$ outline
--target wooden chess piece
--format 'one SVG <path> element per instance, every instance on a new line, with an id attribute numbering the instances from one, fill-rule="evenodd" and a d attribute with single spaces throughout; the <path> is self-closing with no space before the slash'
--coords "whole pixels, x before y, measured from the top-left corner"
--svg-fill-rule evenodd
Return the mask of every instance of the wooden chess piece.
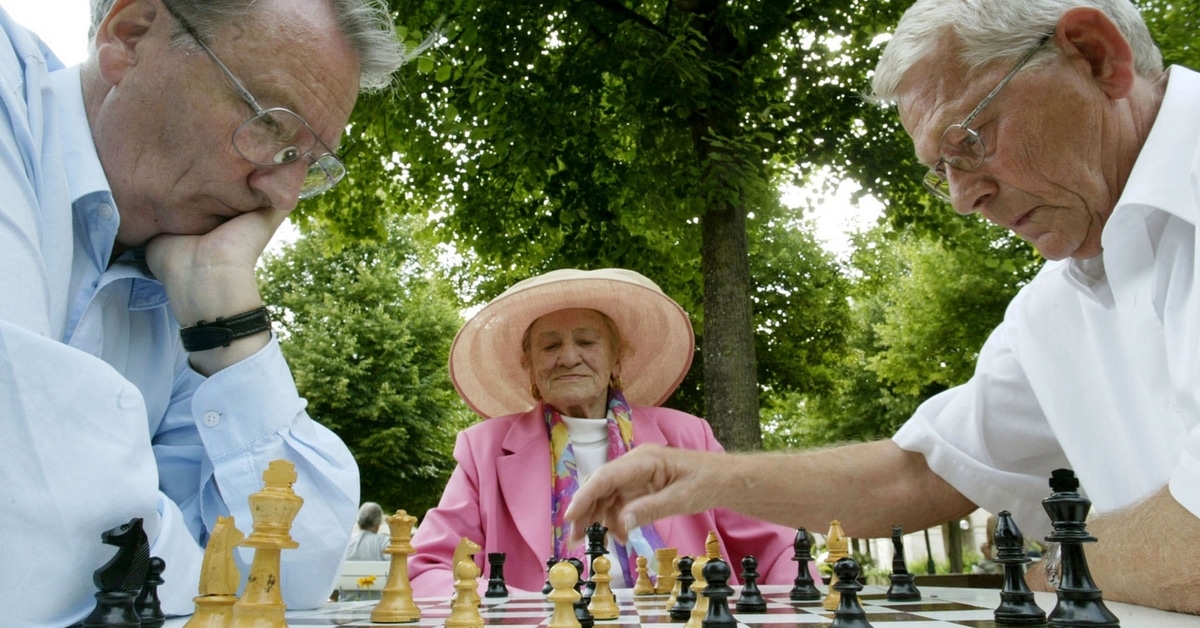
<path id="1" fill-rule="evenodd" d="M 857 582 L 860 571 L 858 563 L 850 557 L 842 557 L 834 564 L 833 572 L 836 577 L 836 585 L 839 596 L 839 601 L 830 628 L 873 628 L 866 618 L 866 613 L 858 598 L 858 592 L 862 590 L 863 586 Z"/>
<path id="2" fill-rule="evenodd" d="M 149 564 L 145 582 L 135 602 L 135 609 L 139 618 L 141 628 L 158 628 L 164 625 L 166 617 L 161 607 L 161 601 L 157 592 L 158 586 L 166 583 L 161 574 L 165 571 L 165 562 L 161 557 L 153 556 L 149 560 Z"/>
<path id="3" fill-rule="evenodd" d="M 839 521 L 833 520 L 826 538 L 827 556 L 825 560 L 827 564 L 834 565 L 840 559 L 849 557 L 849 541 L 842 529 Z M 835 571 L 830 580 L 829 591 L 823 602 L 823 609 L 834 612 L 838 606 L 841 593 L 835 586 L 839 580 Z"/>
<path id="4" fill-rule="evenodd" d="M 921 594 L 914 582 L 914 575 L 907 570 L 903 542 L 902 526 L 892 526 L 892 541 L 894 550 L 892 565 L 892 570 L 889 576 L 890 585 L 886 594 L 886 599 L 890 601 L 909 601 L 921 599 Z"/>
<path id="5" fill-rule="evenodd" d="M 648 559 L 644 556 L 637 556 L 636 561 L 637 568 L 636 569 L 637 577 L 631 593 L 636 596 L 653 595 L 655 592 L 655 588 L 649 577 Z"/>
<path id="6" fill-rule="evenodd" d="M 575 569 L 576 575 L 574 589 L 579 596 L 573 605 L 576 618 L 582 628 L 593 628 L 594 624 L 594 619 L 587 607 L 587 602 L 584 601 L 580 590 L 583 584 L 583 579 L 584 569 L 583 562 L 579 559 L 572 557 L 565 561 Z"/>
<path id="7" fill-rule="evenodd" d="M 557 558 L 552 556 L 546 560 L 547 568 L 547 577 L 542 589 L 542 594 L 549 594 L 553 589 L 550 577 L 550 572 L 559 561 Z"/>
<path id="8" fill-rule="evenodd" d="M 403 510 L 398 510 L 394 515 L 387 518 L 388 526 L 391 534 L 388 546 L 382 552 L 389 557 L 390 561 L 387 581 L 381 593 L 380 601 L 371 612 L 371 621 L 377 623 L 403 623 L 417 621 L 421 616 L 420 608 L 413 602 L 413 593 L 408 571 L 408 558 L 414 551 L 411 541 L 412 530 L 417 521 L 417 517 L 409 515 Z"/>
<path id="9" fill-rule="evenodd" d="M 474 555 L 481 550 L 480 545 L 472 541 L 466 537 L 462 537 L 452 556 L 452 571 L 462 560 L 470 560 L 474 563 Z M 477 590 L 472 590 L 470 595 L 475 598 L 479 598 Z M 455 590 L 451 597 L 452 602 L 456 599 L 459 591 Z M 480 600 L 475 599 L 473 603 L 478 607 Z"/>
<path id="10" fill-rule="evenodd" d="M 667 608 L 670 617 L 677 621 L 686 621 L 690 616 L 696 600 L 696 593 L 690 588 L 694 580 L 691 569 L 694 561 L 690 556 L 676 557 L 676 569 L 681 573 L 676 580 L 678 591 L 674 598 L 674 603 Z"/>
<path id="11" fill-rule="evenodd" d="M 229 628 L 287 628 L 284 602 L 282 598 L 280 577 L 281 565 L 281 550 L 297 548 L 299 544 L 290 537 L 291 525 L 303 504 L 303 500 L 291 488 L 297 478 L 293 463 L 285 460 L 273 460 L 263 474 L 264 488 L 248 498 L 253 519 L 252 532 L 240 545 L 255 549 L 245 590 L 234 606 Z"/>
<path id="12" fill-rule="evenodd" d="M 588 541 L 585 553 L 588 558 L 587 562 L 588 574 L 581 591 L 585 603 L 590 604 L 596 585 L 594 581 L 595 569 L 593 563 L 597 557 L 608 554 L 607 545 L 607 527 L 597 522 L 589 526 L 585 531 Z"/>
<path id="13" fill-rule="evenodd" d="M 612 577 L 609 572 L 611 568 L 611 562 L 604 554 L 594 557 L 592 564 L 594 589 L 588 608 L 594 619 L 603 620 L 616 619 L 620 614 L 620 610 L 610 584 Z"/>
<path id="14" fill-rule="evenodd" d="M 445 622 L 446 628 L 483 628 L 484 621 L 479 609 L 479 597 L 477 593 L 477 579 L 481 572 L 472 558 L 468 557 L 457 563 L 454 568 L 455 581 L 454 586 L 456 593 L 452 602 L 450 613 Z"/>
<path id="15" fill-rule="evenodd" d="M 1084 555 L 1083 544 L 1098 541 L 1086 531 L 1086 519 L 1092 502 L 1078 492 L 1079 482 L 1073 471 L 1066 469 L 1053 470 L 1050 482 L 1052 495 L 1043 501 L 1043 506 L 1052 521 L 1053 531 L 1045 540 L 1059 543 L 1062 556 L 1060 564 L 1061 577 L 1057 590 L 1058 601 L 1046 619 L 1051 628 L 1072 628 L 1084 626 L 1119 627 L 1119 621 L 1103 603 L 1102 594 L 1093 581 Z"/>
<path id="16" fill-rule="evenodd" d="M 503 573 L 503 568 L 506 558 L 506 553 L 488 553 L 487 557 L 490 569 L 488 584 L 484 597 L 493 598 L 499 598 L 508 597 L 509 593 Z"/>
<path id="17" fill-rule="evenodd" d="M 1018 626 L 1043 625 L 1046 620 L 1046 613 L 1036 605 L 1034 594 L 1028 587 L 1024 577 L 1024 565 L 1032 561 L 1024 552 L 1024 539 L 1009 512 L 1005 510 L 998 513 L 992 544 L 995 555 L 993 560 L 1004 567 L 1004 584 L 1000 594 L 1001 602 L 994 612 L 995 622 L 999 625 L 1013 625 Z"/>
<path id="18" fill-rule="evenodd" d="M 202 561 L 198 596 L 194 598 L 195 611 L 183 628 L 226 628 L 232 618 L 232 608 L 237 599 L 236 595 L 240 582 L 240 571 L 236 564 L 233 553 L 245 536 L 235 527 L 233 517 L 218 516 L 217 521 L 211 531 Z"/>
<path id="19" fill-rule="evenodd" d="M 669 576 L 660 576 L 659 583 L 661 584 L 664 578 L 669 577 L 672 583 L 672 587 L 669 592 L 669 596 L 664 609 L 669 611 L 677 604 L 679 595 L 682 593 L 682 585 L 681 580 L 685 571 L 689 574 L 688 578 L 690 583 L 690 567 L 686 570 L 681 569 L 680 564 L 684 557 L 688 559 L 690 563 L 690 557 L 685 557 L 674 556 L 672 560 L 672 564 Z M 656 585 L 656 592 L 659 590 Z"/>
<path id="20" fill-rule="evenodd" d="M 655 593 L 660 594 L 670 594 L 675 591 L 675 579 L 679 573 L 673 570 L 678 553 L 676 548 L 660 548 L 655 550 L 656 560 L 658 567 L 657 579 L 655 585 Z"/>
<path id="21" fill-rule="evenodd" d="M 742 570 L 740 575 L 743 583 L 742 591 L 735 605 L 738 611 L 744 613 L 766 613 L 767 604 L 757 584 L 759 577 L 757 570 L 757 558 L 752 555 L 747 555 L 741 560 Z"/>
<path id="22" fill-rule="evenodd" d="M 706 538 L 705 547 L 705 555 L 709 560 L 722 558 L 720 551 L 720 546 L 719 539 L 716 532 L 710 530 Z"/>
<path id="23" fill-rule="evenodd" d="M 684 628 L 702 628 L 702 621 L 706 617 L 708 608 L 708 599 L 704 594 L 707 583 L 703 575 L 703 567 L 709 559 L 707 555 L 694 558 L 690 572 L 694 579 L 690 589 L 695 596 L 695 600 L 688 619 Z"/>
<path id="24" fill-rule="evenodd" d="M 117 553 L 102 566 L 93 572 L 93 581 L 98 590 L 95 607 L 82 623 L 84 628 L 111 626 L 139 626 L 140 622 L 135 606 L 136 598 L 144 585 L 150 565 L 149 544 L 143 526 L 143 519 L 135 517 L 127 523 L 104 531 L 101 535 L 102 543 L 117 547 Z"/>
<path id="25" fill-rule="evenodd" d="M 574 588 L 579 577 L 575 569 L 569 562 L 563 561 L 555 564 L 549 570 L 548 581 L 551 585 L 551 590 L 547 598 L 553 605 L 553 612 L 549 620 L 547 628 L 582 628 L 575 612 L 575 603 L 579 601 L 581 596 Z"/>
<path id="26" fill-rule="evenodd" d="M 702 628 L 737 628 L 737 623 L 729 608 L 728 599 L 735 591 L 727 584 L 731 574 L 731 570 L 726 562 L 718 557 L 707 560 L 703 568 L 703 574 L 706 584 L 704 595 L 708 599 L 706 615 L 702 621 Z"/>
<path id="27" fill-rule="evenodd" d="M 821 599 L 821 592 L 815 587 L 814 579 L 809 570 L 809 563 L 812 559 L 811 552 L 812 543 L 806 529 L 802 527 L 797 529 L 793 545 L 794 553 L 792 560 L 797 562 L 797 574 L 788 598 L 794 601 L 807 601 Z"/>

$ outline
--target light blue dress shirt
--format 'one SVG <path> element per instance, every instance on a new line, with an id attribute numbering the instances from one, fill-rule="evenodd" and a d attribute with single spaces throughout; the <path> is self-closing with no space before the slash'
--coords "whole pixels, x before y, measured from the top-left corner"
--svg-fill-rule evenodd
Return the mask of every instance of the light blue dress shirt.
<path id="1" fill-rule="evenodd" d="M 333 588 L 359 504 L 359 474 L 350 452 L 334 434 L 308 417 L 276 340 L 257 354 L 206 379 L 189 367 L 163 287 L 148 274 L 138 249 L 108 264 L 120 218 L 98 157 L 84 109 L 79 67 L 65 68 L 38 39 L 0 11 L 0 488 L 0 586 L 5 626 L 62 626 L 81 620 L 94 606 L 92 575 L 116 550 L 101 543 L 100 533 L 136 517 L 144 518 L 153 553 L 168 565 L 159 592 L 168 613 L 191 613 L 198 586 L 203 545 L 218 516 L 231 514 L 243 534 L 253 530 L 247 497 L 263 488 L 262 473 L 272 459 L 286 458 L 299 473 L 294 489 L 305 501 L 290 531 L 299 548 L 284 551 L 281 584 L 289 608 L 313 607 L 325 601 Z M 253 551 L 239 550 L 244 582 Z"/>

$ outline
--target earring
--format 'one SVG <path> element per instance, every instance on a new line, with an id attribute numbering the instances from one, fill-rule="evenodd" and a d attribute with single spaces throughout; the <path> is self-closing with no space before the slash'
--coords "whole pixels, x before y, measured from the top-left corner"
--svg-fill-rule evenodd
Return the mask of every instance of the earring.
<path id="1" fill-rule="evenodd" d="M 535 401 L 541 401 L 541 397 L 540 392 L 536 384 L 531 384 L 530 389 L 530 393 Z"/>
<path id="2" fill-rule="evenodd" d="M 623 381 L 619 375 L 610 375 L 610 387 L 614 390 L 618 391 L 622 390 L 623 386 Z"/>

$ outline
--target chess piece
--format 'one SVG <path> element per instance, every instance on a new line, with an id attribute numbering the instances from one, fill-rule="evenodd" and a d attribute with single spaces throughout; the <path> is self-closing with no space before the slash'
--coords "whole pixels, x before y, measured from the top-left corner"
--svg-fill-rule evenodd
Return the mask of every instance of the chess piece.
<path id="1" fill-rule="evenodd" d="M 412 530 L 418 519 L 399 509 L 395 514 L 387 518 L 388 526 L 391 534 L 388 546 L 382 552 L 390 558 L 387 581 L 381 592 L 381 598 L 371 613 L 371 621 L 377 623 L 402 623 L 418 621 L 421 616 L 420 610 L 414 602 L 412 589 L 408 571 L 408 558 L 414 551 L 411 541 Z"/>
<path id="2" fill-rule="evenodd" d="M 233 553 L 236 546 L 240 544 L 245 536 L 235 526 L 233 517 L 219 516 L 211 531 L 202 561 L 198 596 L 194 598 L 195 611 L 183 628 L 226 628 L 232 618 L 232 609 L 240 582 L 240 572 L 236 564 Z"/>
<path id="3" fill-rule="evenodd" d="M 857 580 L 860 570 L 858 563 L 850 557 L 842 557 L 834 563 L 833 573 L 836 577 L 836 584 L 830 584 L 836 587 L 839 594 L 839 602 L 834 612 L 834 618 L 829 628 L 871 628 L 871 624 L 866 619 L 866 613 L 858 598 L 858 593 L 863 587 Z"/>
<path id="4" fill-rule="evenodd" d="M 454 585 L 455 593 L 451 606 L 450 614 L 445 621 L 446 628 L 483 628 L 484 621 L 479 609 L 479 599 L 476 590 L 480 570 L 471 557 L 467 557 L 455 564 L 454 571 L 455 581 Z"/>
<path id="5" fill-rule="evenodd" d="M 290 537 L 291 524 L 303 504 L 303 500 L 291 488 L 297 477 L 293 464 L 285 460 L 273 460 L 263 474 L 264 487 L 260 492 L 250 495 L 249 500 L 253 520 L 251 534 L 242 541 L 241 546 L 253 548 L 254 554 L 246 587 L 242 595 L 233 606 L 230 628 L 264 628 L 269 627 L 288 628 L 284 618 L 285 608 L 280 587 L 281 550 L 297 548 L 299 544 Z"/>
<path id="6" fill-rule="evenodd" d="M 995 622 L 999 625 L 1012 625 L 1016 626 L 1043 625 L 1046 620 L 1046 613 L 1036 605 L 1033 593 L 1028 587 L 1024 577 L 1024 565 L 1031 562 L 1024 552 L 1024 541 L 1023 536 L 1013 520 L 1009 511 L 1001 511 L 997 516 L 997 522 L 992 542 L 995 553 L 994 561 L 1004 566 L 1004 583 L 1000 594 L 1001 602 L 994 612 Z"/>
<path id="7" fill-rule="evenodd" d="M 462 537 L 452 556 L 452 569 L 457 565 L 464 560 L 470 560 L 474 563 L 474 555 L 482 549 L 478 544 L 465 537 Z M 470 592 L 471 598 L 479 598 L 478 593 L 475 589 Z M 457 590 L 451 595 L 451 603 L 457 598 L 458 594 Z M 479 599 L 474 599 L 472 603 L 478 606 L 480 601 Z"/>
<path id="8" fill-rule="evenodd" d="M 890 584 L 885 598 L 890 601 L 909 601 L 921 599 L 921 595 L 914 583 L 914 575 L 907 571 L 903 542 L 903 535 L 901 526 L 892 526 L 892 542 L 894 550 L 891 573 L 889 575 Z"/>
<path id="9" fill-rule="evenodd" d="M 98 590 L 95 596 L 96 604 L 93 610 L 82 622 L 84 628 L 112 626 L 139 626 L 140 622 L 135 607 L 135 600 L 144 585 L 150 565 L 149 545 L 141 518 L 133 518 L 129 522 L 105 531 L 101 535 L 102 543 L 117 547 L 117 553 L 102 566 L 93 572 L 93 581 Z"/>
<path id="10" fill-rule="evenodd" d="M 679 566 L 682 557 L 674 556 L 669 578 L 673 583 L 673 585 L 665 607 L 668 611 L 677 603 L 677 599 L 682 590 L 681 579 L 683 575 Z M 662 579 L 658 580 L 661 584 Z M 659 587 L 656 586 L 656 592 Z M 688 571 L 690 575 L 690 567 Z"/>
<path id="11" fill-rule="evenodd" d="M 705 555 L 709 560 L 723 558 L 720 553 L 720 546 L 719 539 L 716 532 L 710 530 L 706 538 L 705 547 L 706 550 Z"/>
<path id="12" fill-rule="evenodd" d="M 659 571 L 655 586 L 655 593 L 660 594 L 670 594 L 675 591 L 676 578 L 679 574 L 673 570 L 677 553 L 677 548 L 660 548 L 655 550 L 656 562 Z"/>
<path id="13" fill-rule="evenodd" d="M 1086 531 L 1086 518 L 1092 502 L 1078 492 L 1079 482 L 1073 471 L 1066 469 L 1053 470 L 1050 482 L 1052 495 L 1043 501 L 1043 506 L 1052 521 L 1053 531 L 1045 540 L 1059 543 L 1062 556 L 1060 565 L 1061 577 L 1057 590 L 1058 602 L 1046 619 L 1051 628 L 1089 626 L 1118 627 L 1120 622 L 1104 605 L 1102 594 L 1092 579 L 1082 544 L 1098 540 Z"/>
<path id="14" fill-rule="evenodd" d="M 703 575 L 703 567 L 710 559 L 707 555 L 694 558 L 690 569 L 693 579 L 690 589 L 695 598 L 688 620 L 685 624 L 685 628 L 702 628 L 702 623 L 707 614 L 708 606 L 708 599 L 704 594 L 707 583 Z"/>
<path id="15" fill-rule="evenodd" d="M 554 566 L 560 561 L 552 556 L 547 559 L 547 578 L 542 589 L 542 594 L 548 594 L 554 589 L 550 578 L 550 573 Z"/>
<path id="16" fill-rule="evenodd" d="M 603 620 L 615 619 L 619 616 L 620 610 L 610 584 L 612 578 L 609 572 L 611 567 L 611 562 L 605 555 L 598 555 L 592 562 L 594 590 L 588 609 L 594 619 Z"/>
<path id="17" fill-rule="evenodd" d="M 833 566 L 840 559 L 849 557 L 849 541 L 842 529 L 838 520 L 832 520 L 826 540 L 827 554 L 825 562 Z M 841 591 L 835 587 L 838 581 L 836 570 L 831 577 L 828 593 L 823 603 L 825 610 L 833 611 L 838 608 Z"/>
<path id="18" fill-rule="evenodd" d="M 165 623 L 166 617 L 161 607 L 161 601 L 157 592 L 158 586 L 165 583 L 162 574 L 165 569 L 165 562 L 161 557 L 152 556 L 150 558 L 145 582 L 135 602 L 135 609 L 139 618 L 141 628 L 159 628 Z"/>
<path id="19" fill-rule="evenodd" d="M 655 592 L 654 586 L 649 577 L 649 570 L 647 564 L 647 558 L 644 556 L 637 556 L 636 561 L 637 569 L 636 567 L 637 577 L 631 593 L 636 596 L 653 595 Z"/>
<path id="20" fill-rule="evenodd" d="M 812 545 L 806 529 L 802 527 L 797 530 L 793 546 L 794 552 L 792 560 L 797 562 L 797 574 L 788 598 L 794 601 L 807 601 L 820 599 L 821 593 L 816 587 L 809 569 L 809 563 L 812 559 L 811 552 Z"/>
<path id="21" fill-rule="evenodd" d="M 571 557 L 565 560 L 576 570 L 576 578 L 574 586 L 574 591 L 580 595 L 574 603 L 575 615 L 582 628 L 593 628 L 594 624 L 594 619 L 587 607 L 587 603 L 583 599 L 580 591 L 583 583 L 583 562 L 579 559 Z"/>
<path id="22" fill-rule="evenodd" d="M 490 568 L 488 586 L 485 592 L 485 597 L 492 598 L 497 598 L 508 597 L 509 593 L 504 577 L 503 568 L 506 558 L 506 553 L 488 553 L 487 556 Z"/>
<path id="23" fill-rule="evenodd" d="M 580 595 L 576 590 L 578 575 L 573 566 L 565 561 L 561 561 L 551 566 L 548 572 L 548 582 L 552 586 L 547 598 L 553 605 L 553 611 L 546 628 L 582 628 L 575 614 L 575 604 L 580 600 Z"/>
<path id="24" fill-rule="evenodd" d="M 690 616 L 696 597 L 690 586 L 694 580 L 691 570 L 693 558 L 686 556 L 676 558 L 676 568 L 680 574 L 676 581 L 679 590 L 674 599 L 674 603 L 667 609 L 670 617 L 677 621 L 686 621 Z"/>
<path id="25" fill-rule="evenodd" d="M 702 571 L 702 575 L 706 583 L 704 594 L 708 601 L 706 614 L 701 623 L 702 628 L 736 628 L 737 623 L 729 608 L 728 599 L 735 591 L 727 584 L 732 571 L 726 562 L 720 558 L 712 558 L 706 561 Z"/>
<path id="26" fill-rule="evenodd" d="M 593 563 L 597 557 L 608 554 L 607 545 L 607 528 L 597 522 L 589 526 L 585 532 L 588 541 L 585 553 L 588 558 L 588 570 L 587 579 L 584 584 L 581 592 L 584 602 L 590 604 L 596 585 L 594 581 L 595 570 Z"/>
<path id="27" fill-rule="evenodd" d="M 743 583 L 742 591 L 735 605 L 737 611 L 745 613 L 766 613 L 766 600 L 762 595 L 757 583 L 760 576 L 757 570 L 757 558 L 752 555 L 747 555 L 741 560 L 742 570 L 740 576 Z"/>

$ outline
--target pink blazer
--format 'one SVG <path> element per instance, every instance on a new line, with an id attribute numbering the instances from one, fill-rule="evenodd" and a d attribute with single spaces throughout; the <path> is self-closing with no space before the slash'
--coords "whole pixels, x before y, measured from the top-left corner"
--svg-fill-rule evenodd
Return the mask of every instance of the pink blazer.
<path id="1" fill-rule="evenodd" d="M 459 433 L 454 452 L 457 464 L 437 507 L 428 512 L 412 537 L 415 550 L 409 561 L 410 580 L 416 597 L 449 597 L 454 591 L 451 558 L 462 537 L 467 537 L 482 547 L 474 558 L 481 569 L 481 588 L 489 574 L 486 553 L 505 552 L 504 576 L 509 589 L 540 591 L 546 579 L 546 563 L 551 555 L 551 524 L 550 449 L 541 404 L 526 413 L 487 419 Z M 702 555 L 709 530 L 718 532 L 722 555 L 729 563 L 735 579 L 741 570 L 740 560 L 749 553 L 757 556 L 761 583 L 790 584 L 796 576 L 796 563 L 792 561 L 795 530 L 753 519 L 728 510 L 716 509 L 699 514 L 671 517 L 653 524 L 668 547 L 675 547 L 681 555 Z M 634 444 L 654 443 L 697 450 L 723 451 L 705 420 L 672 409 L 637 406 L 633 408 Z"/>

